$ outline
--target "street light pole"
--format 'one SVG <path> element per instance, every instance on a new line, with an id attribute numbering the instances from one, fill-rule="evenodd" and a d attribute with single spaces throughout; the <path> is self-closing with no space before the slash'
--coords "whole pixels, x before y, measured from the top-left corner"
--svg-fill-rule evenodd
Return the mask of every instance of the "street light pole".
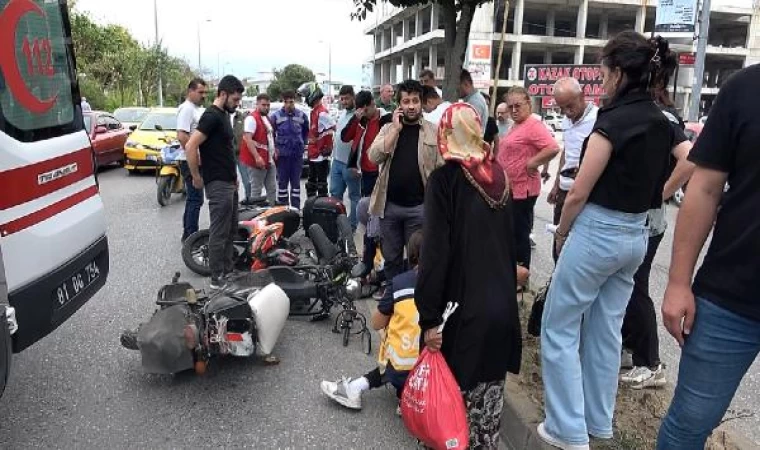
<path id="1" fill-rule="evenodd" d="M 331 42 L 328 42 L 328 87 L 330 100 L 332 101 L 332 87 L 331 66 Z"/>
<path id="2" fill-rule="evenodd" d="M 211 19 L 205 19 L 205 20 L 197 22 L 197 29 L 198 51 L 198 68 L 199 72 L 203 72 L 201 57 L 201 24 L 203 23 L 207 23 L 211 22 Z"/>
<path id="3" fill-rule="evenodd" d="M 696 122 L 699 117 L 701 101 L 701 93 L 704 76 L 706 49 L 708 41 L 708 33 L 710 21 L 710 12 L 711 0 L 703 0 L 699 27 L 699 31 L 693 83 L 691 104 L 688 115 L 689 121 Z"/>
<path id="4" fill-rule="evenodd" d="M 157 68 L 158 78 L 158 94 L 159 106 L 164 107 L 163 99 L 162 78 L 162 72 L 161 62 L 159 59 Z M 157 0 L 154 0 L 154 16 L 155 38 L 155 47 L 157 54 L 160 54 L 160 49 L 158 35 L 159 37 L 158 29 L 157 6 Z"/>

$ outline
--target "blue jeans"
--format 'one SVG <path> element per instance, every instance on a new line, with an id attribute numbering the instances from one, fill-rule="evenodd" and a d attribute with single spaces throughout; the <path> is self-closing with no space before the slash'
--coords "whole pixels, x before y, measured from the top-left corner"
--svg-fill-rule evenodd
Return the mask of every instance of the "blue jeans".
<path id="1" fill-rule="evenodd" d="M 187 192 L 185 209 L 183 217 L 183 230 L 182 241 L 199 230 L 199 220 L 200 212 L 204 202 L 204 190 L 195 188 L 192 183 L 192 176 L 188 165 L 186 161 L 180 161 L 180 167 L 184 181 L 186 194 Z"/>
<path id="2" fill-rule="evenodd" d="M 350 201 L 350 213 L 349 217 L 352 228 L 356 229 L 358 221 L 356 210 L 359 201 L 361 197 L 361 192 L 360 177 L 357 176 L 348 169 L 347 164 L 334 159 L 330 171 L 330 196 L 338 199 L 344 201 L 344 195 L 347 188 Z"/>
<path id="3" fill-rule="evenodd" d="M 239 168 L 240 180 L 244 186 L 245 199 L 249 199 L 251 196 L 251 181 L 248 169 L 245 165 L 238 160 L 237 164 L 238 170 Z"/>
<path id="4" fill-rule="evenodd" d="M 697 298 L 695 321 L 690 335 L 686 338 L 680 362 L 678 381 L 670 408 L 660 428 L 657 450 L 702 449 L 708 437 L 719 424 L 732 400 L 740 382 L 760 351 L 760 323 L 736 314 L 703 298 Z"/>
<path id="5" fill-rule="evenodd" d="M 608 209 L 592 204 L 587 204 L 576 219 L 571 232 L 559 257 L 549 290 L 542 320 L 541 346 L 542 366 L 545 394 L 546 430 L 553 436 L 571 444 L 585 444 L 589 442 L 589 434 L 601 438 L 611 438 L 613 434 L 612 422 L 617 388 L 622 342 L 621 329 L 627 304 L 634 286 L 633 278 L 645 255 L 648 237 L 645 214 L 630 214 Z"/>

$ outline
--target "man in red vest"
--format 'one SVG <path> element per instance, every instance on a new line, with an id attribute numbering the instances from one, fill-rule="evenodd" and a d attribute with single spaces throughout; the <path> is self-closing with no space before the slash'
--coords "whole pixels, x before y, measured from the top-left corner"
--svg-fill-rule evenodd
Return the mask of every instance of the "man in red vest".
<path id="1" fill-rule="evenodd" d="M 276 170 L 274 162 L 274 145 L 273 128 L 268 117 L 270 106 L 270 98 L 266 93 L 257 95 L 257 107 L 245 120 L 243 138 L 240 145 L 240 162 L 247 169 L 251 183 L 251 198 L 261 197 L 262 187 L 265 188 L 268 203 L 274 206 L 276 199 Z"/>
<path id="2" fill-rule="evenodd" d="M 323 196 L 328 196 L 328 185 L 327 180 L 330 169 L 330 163 L 329 158 L 332 152 L 334 135 L 337 124 L 322 102 L 323 94 L 320 88 L 312 81 L 301 86 L 298 91 L 306 103 L 312 110 L 310 114 L 308 140 L 309 175 L 306 185 L 307 197 L 312 197 L 316 195 Z"/>

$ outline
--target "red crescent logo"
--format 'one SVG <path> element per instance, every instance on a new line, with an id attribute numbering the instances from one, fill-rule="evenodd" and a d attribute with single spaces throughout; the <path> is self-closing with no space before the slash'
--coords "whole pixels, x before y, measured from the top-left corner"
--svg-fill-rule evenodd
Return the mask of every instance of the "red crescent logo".
<path id="1" fill-rule="evenodd" d="M 11 92 L 20 104 L 29 111 L 36 114 L 44 114 L 52 108 L 57 100 L 57 94 L 49 99 L 41 100 L 30 91 L 21 75 L 15 55 L 16 51 L 15 47 L 17 26 L 25 14 L 34 13 L 45 18 L 47 13 L 31 0 L 11 0 L 0 16 L 0 42 L 6 43 L 10 48 L 0 52 L 0 66 Z"/>

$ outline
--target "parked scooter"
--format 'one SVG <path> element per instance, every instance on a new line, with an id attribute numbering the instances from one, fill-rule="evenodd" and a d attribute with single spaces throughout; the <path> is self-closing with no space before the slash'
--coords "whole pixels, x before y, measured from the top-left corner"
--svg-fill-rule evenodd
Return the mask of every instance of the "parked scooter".
<path id="1" fill-rule="evenodd" d="M 157 194 L 157 202 L 163 207 L 170 203 L 172 194 L 185 194 L 184 181 L 181 172 L 179 162 L 177 159 L 182 149 L 178 140 L 171 140 L 167 137 L 160 138 L 166 144 L 161 151 L 156 172 Z"/>
<path id="2" fill-rule="evenodd" d="M 288 315 L 290 301 L 282 289 L 273 284 L 245 292 L 221 291 L 209 295 L 185 282 L 179 282 L 179 273 L 176 273 L 170 284 L 163 286 L 159 291 L 156 303 L 159 307 L 148 322 L 141 325 L 137 331 L 126 331 L 120 336 L 121 345 L 128 349 L 140 351 L 144 370 L 148 373 L 173 374 L 192 369 L 199 374 L 205 373 L 209 361 L 215 357 L 227 355 L 239 357 L 248 357 L 258 354 L 272 362 L 277 361 L 271 355 Z"/>

